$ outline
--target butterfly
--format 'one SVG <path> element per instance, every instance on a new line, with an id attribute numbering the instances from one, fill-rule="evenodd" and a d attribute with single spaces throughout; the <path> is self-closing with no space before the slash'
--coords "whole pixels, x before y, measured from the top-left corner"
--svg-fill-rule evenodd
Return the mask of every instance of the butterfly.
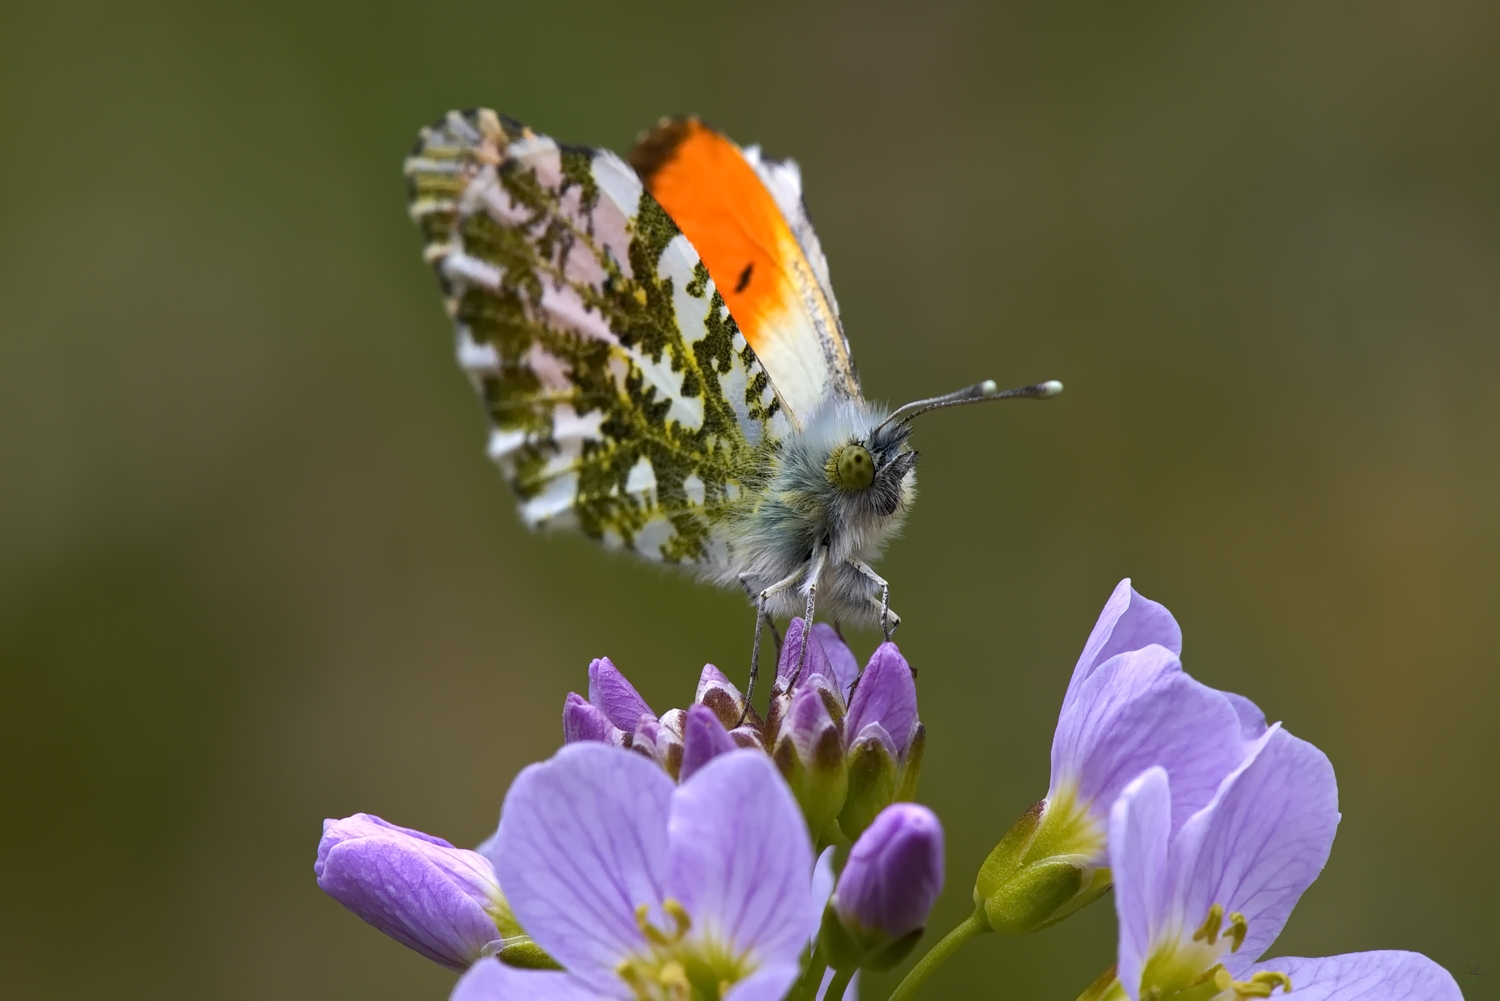
<path id="1" fill-rule="evenodd" d="M 1055 396 L 1063 387 L 1053 380 L 1000 393 L 992 380 L 891 410 L 864 399 L 841 324 L 827 264 L 802 202 L 800 168 L 735 143 L 694 117 L 665 119 L 642 136 L 627 162 L 608 150 L 565 145 L 488 109 L 453 112 L 423 130 L 405 163 L 410 213 L 420 229 L 456 330 L 457 353 L 490 418 L 489 456 L 504 470 L 528 526 L 578 529 L 605 545 L 687 568 L 710 582 L 745 589 L 757 608 L 746 706 L 754 693 L 762 624 L 775 615 L 830 613 L 835 620 L 880 624 L 887 639 L 900 619 L 889 607 L 889 585 L 870 565 L 901 527 L 914 500 L 916 453 L 909 444 L 913 418 L 934 409 L 998 398 Z"/>

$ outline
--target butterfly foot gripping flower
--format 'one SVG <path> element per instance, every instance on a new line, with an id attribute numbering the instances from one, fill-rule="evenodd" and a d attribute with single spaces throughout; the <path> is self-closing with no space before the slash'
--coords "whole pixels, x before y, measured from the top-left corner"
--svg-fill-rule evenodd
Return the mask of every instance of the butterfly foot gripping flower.
<path id="1" fill-rule="evenodd" d="M 1289 958 L 1258 962 L 1260 955 L 1279 934 L 1298 899 L 1326 863 L 1339 820 L 1336 785 L 1331 765 L 1321 751 L 1277 726 L 1270 727 L 1252 746 L 1246 760 L 1223 781 L 1211 801 L 1180 825 L 1174 825 L 1174 792 L 1168 771 L 1153 766 L 1129 784 L 1112 807 L 1109 834 L 1119 923 L 1119 949 L 1115 977 L 1102 977 L 1082 998 L 1142 1001 L 1235 1001 L 1291 994 L 1302 1001 L 1458 1001 L 1460 993 L 1451 975 L 1424 957 L 1406 952 L 1369 952 L 1318 959 Z"/>
<path id="2" fill-rule="evenodd" d="M 885 809 L 855 842 L 825 913 L 819 943 L 830 965 L 843 972 L 863 968 L 879 971 L 891 969 L 909 954 L 922 935 L 930 911 L 943 884 L 943 831 L 935 815 L 922 805 L 901 802 Z"/>
<path id="3" fill-rule="evenodd" d="M 1248 701 L 1208 688 L 1181 671 L 1181 632 L 1166 608 L 1135 593 L 1128 579 L 1120 583 L 1105 606 L 1077 664 L 1064 699 L 1052 746 L 1052 781 L 1047 797 L 1028 810 L 991 852 L 975 881 L 975 904 L 984 910 L 990 929 L 1006 934 L 1024 934 L 1058 921 L 1100 896 L 1110 885 L 1109 810 L 1123 786 L 1144 769 L 1159 764 L 1172 775 L 1172 819 L 1177 824 L 1208 801 L 1221 779 L 1243 760 L 1248 719 L 1260 717 Z"/>
<path id="4" fill-rule="evenodd" d="M 812 887 L 813 850 L 798 807 L 768 758 L 762 752 L 738 749 L 714 757 L 679 785 L 644 757 L 591 741 L 565 746 L 552 760 L 525 769 L 509 789 L 492 849 L 498 874 L 518 920 L 566 971 L 524 970 L 486 959 L 474 964 L 453 992 L 456 1001 L 667 1001 L 762 1001 L 783 997 L 801 971 L 802 952 L 817 926 L 822 903 Z"/>

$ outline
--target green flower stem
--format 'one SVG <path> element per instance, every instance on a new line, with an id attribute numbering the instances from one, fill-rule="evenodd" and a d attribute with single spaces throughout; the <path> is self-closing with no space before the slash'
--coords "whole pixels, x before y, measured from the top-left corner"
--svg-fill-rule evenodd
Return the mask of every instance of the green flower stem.
<path id="1" fill-rule="evenodd" d="M 841 1001 L 853 975 L 854 971 L 850 970 L 845 972 L 835 971 L 828 988 L 824 995 L 825 1001 Z"/>
<path id="2" fill-rule="evenodd" d="M 907 1001 L 916 995 L 918 989 L 933 972 L 971 938 L 991 930 L 985 911 L 981 904 L 968 918 L 953 929 L 919 960 L 890 996 L 889 1001 Z"/>
<path id="3" fill-rule="evenodd" d="M 827 964 L 823 956 L 821 948 L 816 948 L 809 958 L 807 969 L 803 975 L 788 994 L 785 1001 L 815 1001 Z"/>

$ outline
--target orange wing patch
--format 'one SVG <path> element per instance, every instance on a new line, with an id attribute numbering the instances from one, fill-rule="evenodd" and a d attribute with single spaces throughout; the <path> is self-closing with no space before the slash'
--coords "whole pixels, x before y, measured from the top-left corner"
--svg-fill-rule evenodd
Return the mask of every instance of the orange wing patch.
<path id="1" fill-rule="evenodd" d="M 698 251 L 735 321 L 761 361 L 785 410 L 801 426 L 825 397 L 859 397 L 859 389 L 833 303 L 772 193 L 745 152 L 724 136 L 694 118 L 668 119 L 643 138 L 631 155 L 631 163 L 656 198 Z"/>

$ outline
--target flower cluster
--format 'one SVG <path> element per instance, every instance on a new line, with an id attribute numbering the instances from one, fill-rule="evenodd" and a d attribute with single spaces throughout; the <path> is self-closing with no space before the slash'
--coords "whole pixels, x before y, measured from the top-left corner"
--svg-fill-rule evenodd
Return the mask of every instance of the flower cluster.
<path id="1" fill-rule="evenodd" d="M 588 697 L 569 692 L 564 707 L 564 740 L 600 742 L 633 750 L 653 759 L 674 779 L 684 781 L 715 756 L 737 748 L 759 748 L 770 754 L 795 795 L 816 841 L 823 846 L 860 836 L 888 804 L 914 799 L 926 733 L 918 717 L 914 673 L 894 643 L 881 644 L 864 668 L 833 627 L 819 623 L 807 632 L 801 619 L 792 620 L 781 649 L 767 715 L 762 719 L 723 673 L 710 663 L 703 668 L 693 704 L 658 715 L 607 657 L 590 664 Z"/>
<path id="2" fill-rule="evenodd" d="M 915 673 L 892 642 L 881 645 L 862 668 L 834 629 L 791 622 L 764 717 L 712 664 L 703 669 L 692 705 L 657 715 L 607 658 L 591 663 L 587 697 L 570 692 L 563 709 L 563 747 L 549 760 L 523 769 L 506 796 L 496 833 L 473 852 L 364 814 L 326 823 L 315 868 L 320 888 L 412 950 L 464 974 L 453 991 L 456 1001 L 680 1001 L 851 998 L 858 970 L 890 970 L 913 953 L 943 885 L 944 831 L 933 812 L 914 802 L 926 735 L 917 712 Z M 1460 1000 L 1453 977 L 1422 955 L 1369 951 L 1323 959 L 1261 958 L 1329 856 L 1339 817 L 1333 767 L 1319 749 L 1270 723 L 1250 700 L 1202 685 L 1181 668 L 1181 631 L 1165 607 L 1139 596 L 1126 580 L 1111 594 L 1074 669 L 1054 734 L 1048 792 L 1002 836 L 975 876 L 973 914 L 920 958 L 891 998 L 907 999 L 958 946 L 985 931 L 1018 936 L 1055 924 L 1113 888 L 1119 928 L 1118 963 L 1084 991 L 1078 1001 L 1243 1001 L 1291 992 L 1307 1001 Z"/>

